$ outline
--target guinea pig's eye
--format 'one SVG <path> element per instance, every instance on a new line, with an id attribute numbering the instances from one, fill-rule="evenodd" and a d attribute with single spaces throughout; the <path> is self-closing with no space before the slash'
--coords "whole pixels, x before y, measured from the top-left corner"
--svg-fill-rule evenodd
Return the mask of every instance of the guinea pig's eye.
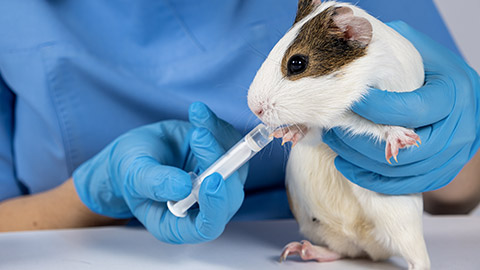
<path id="1" fill-rule="evenodd" d="M 304 55 L 296 54 L 291 57 L 288 61 L 287 66 L 287 74 L 288 76 L 292 75 L 296 75 L 301 73 L 305 71 L 308 65 L 308 56 Z"/>

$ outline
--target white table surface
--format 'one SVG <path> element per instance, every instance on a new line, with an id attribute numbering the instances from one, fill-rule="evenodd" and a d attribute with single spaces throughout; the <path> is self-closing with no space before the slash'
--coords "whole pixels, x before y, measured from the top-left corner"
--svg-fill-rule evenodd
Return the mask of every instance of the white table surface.
<path id="1" fill-rule="evenodd" d="M 0 233 L 0 269 L 12 270 L 19 269 L 129 269 L 189 269 L 328 269 L 406 269 L 406 265 L 401 258 L 393 258 L 386 262 L 374 263 L 367 260 L 344 260 L 327 263 L 305 262 L 292 258 L 283 263 L 278 263 L 278 257 L 284 245 L 290 241 L 303 239 L 298 235 L 296 222 L 292 220 L 275 221 L 231 222 L 221 237 L 213 242 L 195 245 L 172 245 L 161 243 L 142 228 L 134 227 L 108 227 L 84 229 L 4 233 Z M 432 263 L 432 269 L 480 269 L 480 217 L 473 216 L 455 217 L 429 217 L 424 218 L 425 235 Z"/>

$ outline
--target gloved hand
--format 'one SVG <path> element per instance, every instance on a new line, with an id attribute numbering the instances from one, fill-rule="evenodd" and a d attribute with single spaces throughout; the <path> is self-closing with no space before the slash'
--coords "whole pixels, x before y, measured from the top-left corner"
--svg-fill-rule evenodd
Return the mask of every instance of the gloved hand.
<path id="1" fill-rule="evenodd" d="M 421 88 L 413 92 L 401 93 L 388 92 L 372 89 L 364 100 L 354 105 L 354 112 L 376 123 L 414 128 L 422 141 L 419 148 L 413 147 L 399 151 L 398 163 L 388 164 L 384 157 L 385 143 L 379 144 L 365 136 L 350 136 L 337 127 L 325 133 L 323 139 L 338 155 L 335 161 L 336 168 L 349 180 L 363 187 L 377 192 L 389 194 L 405 194 L 429 191 L 443 187 L 449 183 L 476 152 L 479 147 L 479 112 L 480 80 L 478 74 L 464 62 L 461 58 L 403 22 L 395 22 L 388 25 L 411 41 L 423 57 L 426 75 L 426 84 Z"/>
<path id="2" fill-rule="evenodd" d="M 182 121 L 165 121 L 141 127 L 130 131 L 115 140 L 94 157 L 75 170 L 73 177 L 76 189 L 82 201 L 94 212 L 115 218 L 129 218 L 135 216 L 156 238 L 169 243 L 195 243 L 207 241 L 217 238 L 223 231 L 226 224 L 239 208 L 244 198 L 243 187 L 249 166 L 244 166 L 225 181 L 216 173 L 206 178 L 201 186 L 199 194 L 199 209 L 190 209 L 186 218 L 178 218 L 169 211 L 166 205 L 167 200 L 179 200 L 187 197 L 192 188 L 190 176 L 187 172 L 192 171 L 199 174 L 203 171 L 242 137 L 232 126 L 220 119 L 202 103 L 193 103 L 189 110 L 189 123 Z"/>

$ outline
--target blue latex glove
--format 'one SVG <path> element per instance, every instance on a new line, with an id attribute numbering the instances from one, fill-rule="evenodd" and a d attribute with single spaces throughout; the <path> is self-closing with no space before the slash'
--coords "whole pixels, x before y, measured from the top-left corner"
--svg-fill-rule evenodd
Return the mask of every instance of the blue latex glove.
<path id="1" fill-rule="evenodd" d="M 190 192 L 192 187 L 189 170 L 199 174 L 203 171 L 242 137 L 232 126 L 220 119 L 202 103 L 195 103 L 190 106 L 189 113 L 190 123 L 182 121 L 165 121 L 141 127 L 130 131 L 115 140 L 94 157 L 75 170 L 73 177 L 76 189 L 82 201 L 94 212 L 115 218 L 129 218 L 135 216 L 156 238 L 169 243 L 195 243 L 207 241 L 217 238 L 223 231 L 226 224 L 239 208 L 244 198 L 243 187 L 249 167 L 244 166 L 225 181 L 216 173 L 206 178 L 201 186 L 199 194 L 199 209 L 190 209 L 186 218 L 177 218 L 167 208 L 166 201 L 184 199 Z"/>
<path id="2" fill-rule="evenodd" d="M 384 158 L 385 143 L 377 143 L 365 136 L 350 136 L 337 127 L 325 133 L 323 140 L 339 155 L 335 161 L 336 167 L 346 178 L 362 187 L 382 193 L 391 194 L 404 194 L 428 191 L 440 188 L 448 184 L 476 152 L 479 147 L 479 110 L 480 80 L 478 74 L 459 57 L 421 33 L 402 22 L 392 22 L 390 26 L 412 42 L 423 57 L 426 75 L 426 84 L 421 88 L 409 93 L 395 93 L 372 89 L 364 100 L 354 105 L 354 112 L 376 123 L 414 128 L 422 141 L 421 147 L 400 150 L 397 163 L 389 165 Z"/>

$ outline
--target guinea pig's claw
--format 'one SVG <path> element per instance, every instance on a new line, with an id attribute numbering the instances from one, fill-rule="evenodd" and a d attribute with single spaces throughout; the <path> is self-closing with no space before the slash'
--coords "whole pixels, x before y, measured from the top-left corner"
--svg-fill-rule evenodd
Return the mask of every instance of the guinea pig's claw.
<path id="1" fill-rule="evenodd" d="M 285 261 L 288 255 L 299 255 L 302 260 L 306 261 L 311 260 L 315 260 L 319 262 L 327 262 L 336 260 L 341 258 L 342 256 L 339 254 L 330 250 L 325 247 L 313 245 L 308 241 L 305 240 L 300 242 L 292 242 L 286 245 L 280 257 L 279 261 L 281 262 Z"/>
<path id="2" fill-rule="evenodd" d="M 292 141 L 292 149 L 304 136 L 308 129 L 305 126 L 301 125 L 297 125 L 293 126 L 290 126 L 279 129 L 273 132 L 273 136 L 276 138 L 282 138 L 282 144 L 281 142 L 282 147 L 286 142 Z"/>
<path id="3" fill-rule="evenodd" d="M 283 137 L 284 133 L 283 129 L 279 129 L 275 130 L 272 134 L 269 135 L 272 136 L 275 138 L 279 138 Z"/>
<path id="4" fill-rule="evenodd" d="M 386 155 L 386 159 L 389 164 L 392 165 L 392 163 L 390 160 L 393 156 L 394 161 L 397 163 L 398 163 L 398 159 L 397 158 L 399 150 L 397 145 L 393 145 L 389 143 L 387 143 L 386 149 L 385 151 Z"/>
<path id="5" fill-rule="evenodd" d="M 387 134 L 385 154 L 388 163 L 391 165 L 390 158 L 394 158 L 395 162 L 398 163 L 397 157 L 399 153 L 399 149 L 406 148 L 414 145 L 418 147 L 421 142 L 420 137 L 412 130 L 407 129 L 402 127 L 391 127 Z"/>
<path id="6" fill-rule="evenodd" d="M 293 149 L 297 143 L 297 142 L 295 139 L 293 142 L 292 140 L 292 144 L 291 148 Z"/>
<path id="7" fill-rule="evenodd" d="M 302 247 L 302 243 L 298 242 L 291 242 L 285 246 L 279 259 L 279 261 L 280 263 L 286 260 L 289 254 L 300 254 L 301 252 Z"/>

